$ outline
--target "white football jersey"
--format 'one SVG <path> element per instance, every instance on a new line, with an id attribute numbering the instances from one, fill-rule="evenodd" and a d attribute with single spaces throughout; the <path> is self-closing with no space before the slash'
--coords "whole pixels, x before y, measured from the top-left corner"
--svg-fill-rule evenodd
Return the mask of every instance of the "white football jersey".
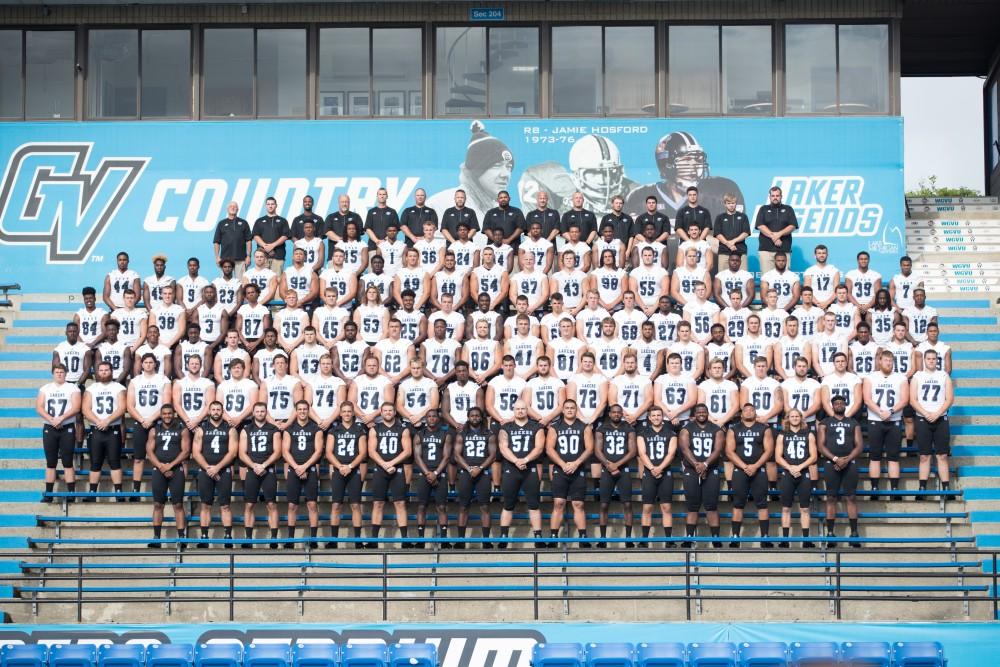
<path id="1" fill-rule="evenodd" d="M 72 384 L 78 383 L 85 371 L 89 370 L 84 367 L 85 358 L 90 349 L 85 343 L 79 340 L 77 343 L 72 345 L 64 340 L 55 347 L 55 351 L 64 366 L 66 366 L 66 382 Z"/>
<path id="2" fill-rule="evenodd" d="M 72 383 L 66 382 L 59 384 L 51 382 L 42 386 L 38 391 L 42 395 L 46 413 L 51 417 L 61 417 L 68 411 L 73 395 L 79 395 L 79 388 Z M 62 428 L 74 423 L 76 418 L 74 415 L 61 421 L 58 426 Z"/>
<path id="3" fill-rule="evenodd" d="M 92 413 L 100 419 L 108 418 L 124 405 L 125 395 L 125 387 L 117 382 L 100 383 L 96 382 L 89 385 L 85 390 L 84 401 L 89 400 Z M 111 426 L 121 424 L 122 419 L 118 418 L 110 423 Z M 65 382 L 64 386 L 69 385 Z"/>

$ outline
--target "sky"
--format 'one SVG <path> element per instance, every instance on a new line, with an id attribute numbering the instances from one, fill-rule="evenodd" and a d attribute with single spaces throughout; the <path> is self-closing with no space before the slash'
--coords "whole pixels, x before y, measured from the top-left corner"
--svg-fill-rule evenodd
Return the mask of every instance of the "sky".
<path id="1" fill-rule="evenodd" d="M 904 177 L 906 190 L 916 189 L 920 181 L 936 174 L 938 186 L 960 187 L 965 186 L 984 192 L 983 139 L 983 80 L 975 77 L 933 78 L 908 78 L 901 79 L 901 107 L 904 120 Z"/>

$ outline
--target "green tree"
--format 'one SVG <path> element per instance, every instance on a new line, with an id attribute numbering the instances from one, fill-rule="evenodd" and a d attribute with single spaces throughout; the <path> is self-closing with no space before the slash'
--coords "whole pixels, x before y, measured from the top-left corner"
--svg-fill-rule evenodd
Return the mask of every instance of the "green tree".
<path id="1" fill-rule="evenodd" d="M 919 180 L 917 189 L 905 192 L 907 197 L 929 198 L 942 197 L 972 197 L 981 196 L 981 191 L 966 187 L 937 187 L 937 175 L 931 175 L 925 180 Z"/>

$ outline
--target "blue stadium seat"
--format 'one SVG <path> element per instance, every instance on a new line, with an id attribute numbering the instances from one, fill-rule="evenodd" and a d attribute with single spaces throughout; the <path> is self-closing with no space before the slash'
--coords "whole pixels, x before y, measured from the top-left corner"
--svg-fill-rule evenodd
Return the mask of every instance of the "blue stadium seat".
<path id="1" fill-rule="evenodd" d="M 880 642 L 847 642 L 842 645 L 841 660 L 845 667 L 890 667 L 890 647 L 888 643 Z"/>
<path id="2" fill-rule="evenodd" d="M 784 643 L 774 642 L 743 642 L 739 648 L 739 667 L 786 667 L 788 648 Z"/>
<path id="3" fill-rule="evenodd" d="M 350 644 L 343 646 L 341 657 L 341 664 L 345 667 L 386 667 L 388 660 L 388 650 L 385 644 L 377 643 L 368 643 Z"/>
<path id="4" fill-rule="evenodd" d="M 832 664 L 836 665 L 839 661 L 840 655 L 840 645 L 830 642 L 796 642 L 790 645 L 789 657 L 792 667 L 828 667 Z"/>
<path id="5" fill-rule="evenodd" d="M 636 655 L 636 662 L 639 667 L 686 667 L 686 646 L 680 643 L 672 642 L 656 642 L 652 643 L 641 643 L 637 646 Z"/>
<path id="6" fill-rule="evenodd" d="M 46 646 L 42 644 L 5 644 L 0 651 L 0 667 L 46 667 L 47 656 L 48 652 Z"/>
<path id="7" fill-rule="evenodd" d="M 691 643 L 688 648 L 688 667 L 736 667 L 737 659 L 737 653 L 736 648 L 733 644 L 724 642 L 713 642 L 709 643 Z"/>
<path id="8" fill-rule="evenodd" d="M 428 643 L 395 643 L 389 646 L 389 667 L 437 667 L 438 661 L 436 646 Z"/>
<path id="9" fill-rule="evenodd" d="M 273 643 L 265 643 L 261 644 L 251 643 L 246 648 L 244 659 L 244 667 L 289 667 L 291 659 L 290 648 L 287 644 Z"/>
<path id="10" fill-rule="evenodd" d="M 142 644 L 103 644 L 98 649 L 98 667 L 144 667 L 146 658 L 146 650 Z"/>
<path id="11" fill-rule="evenodd" d="M 331 643 L 297 643 L 292 648 L 291 654 L 293 667 L 337 667 L 340 662 L 341 652 L 339 646 Z"/>
<path id="12" fill-rule="evenodd" d="M 194 652 L 193 647 L 189 644 L 152 644 L 147 648 L 146 659 L 146 663 L 147 667 L 191 667 L 194 659 Z"/>
<path id="13" fill-rule="evenodd" d="M 633 667 L 635 663 L 635 649 L 630 643 L 609 642 L 607 643 L 589 643 L 586 647 L 586 667 Z"/>
<path id="14" fill-rule="evenodd" d="M 894 667 L 946 667 L 947 661 L 944 655 L 943 646 L 937 642 L 899 642 L 893 645 L 892 654 Z"/>
<path id="15" fill-rule="evenodd" d="M 96 667 L 97 653 L 96 646 L 89 644 L 55 644 L 49 648 L 48 667 Z"/>
<path id="16" fill-rule="evenodd" d="M 238 643 L 200 643 L 195 650 L 195 667 L 242 667 L 243 657 L 243 645 Z"/>
<path id="17" fill-rule="evenodd" d="M 583 667 L 585 660 L 585 655 L 581 645 L 576 643 L 537 643 L 532 650 L 531 663 L 533 667 Z"/>

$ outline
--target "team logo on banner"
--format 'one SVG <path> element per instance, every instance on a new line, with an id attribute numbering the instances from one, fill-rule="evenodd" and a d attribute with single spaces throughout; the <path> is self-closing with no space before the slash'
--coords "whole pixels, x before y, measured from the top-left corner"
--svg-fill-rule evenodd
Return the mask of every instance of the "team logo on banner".
<path id="1" fill-rule="evenodd" d="M 873 236 L 881 229 L 884 211 L 881 204 L 863 202 L 865 179 L 859 176 L 779 176 L 773 178 L 772 185 L 782 189 L 783 203 L 794 208 L 799 223 L 798 236 L 817 237 L 840 237 Z"/>
<path id="2" fill-rule="evenodd" d="M 48 263 L 75 264 L 84 263 L 151 159 L 143 157 L 106 157 L 91 165 L 90 155 L 93 143 L 26 143 L 12 153 L 0 185 L 0 241 L 9 244 L 46 246 Z"/>

